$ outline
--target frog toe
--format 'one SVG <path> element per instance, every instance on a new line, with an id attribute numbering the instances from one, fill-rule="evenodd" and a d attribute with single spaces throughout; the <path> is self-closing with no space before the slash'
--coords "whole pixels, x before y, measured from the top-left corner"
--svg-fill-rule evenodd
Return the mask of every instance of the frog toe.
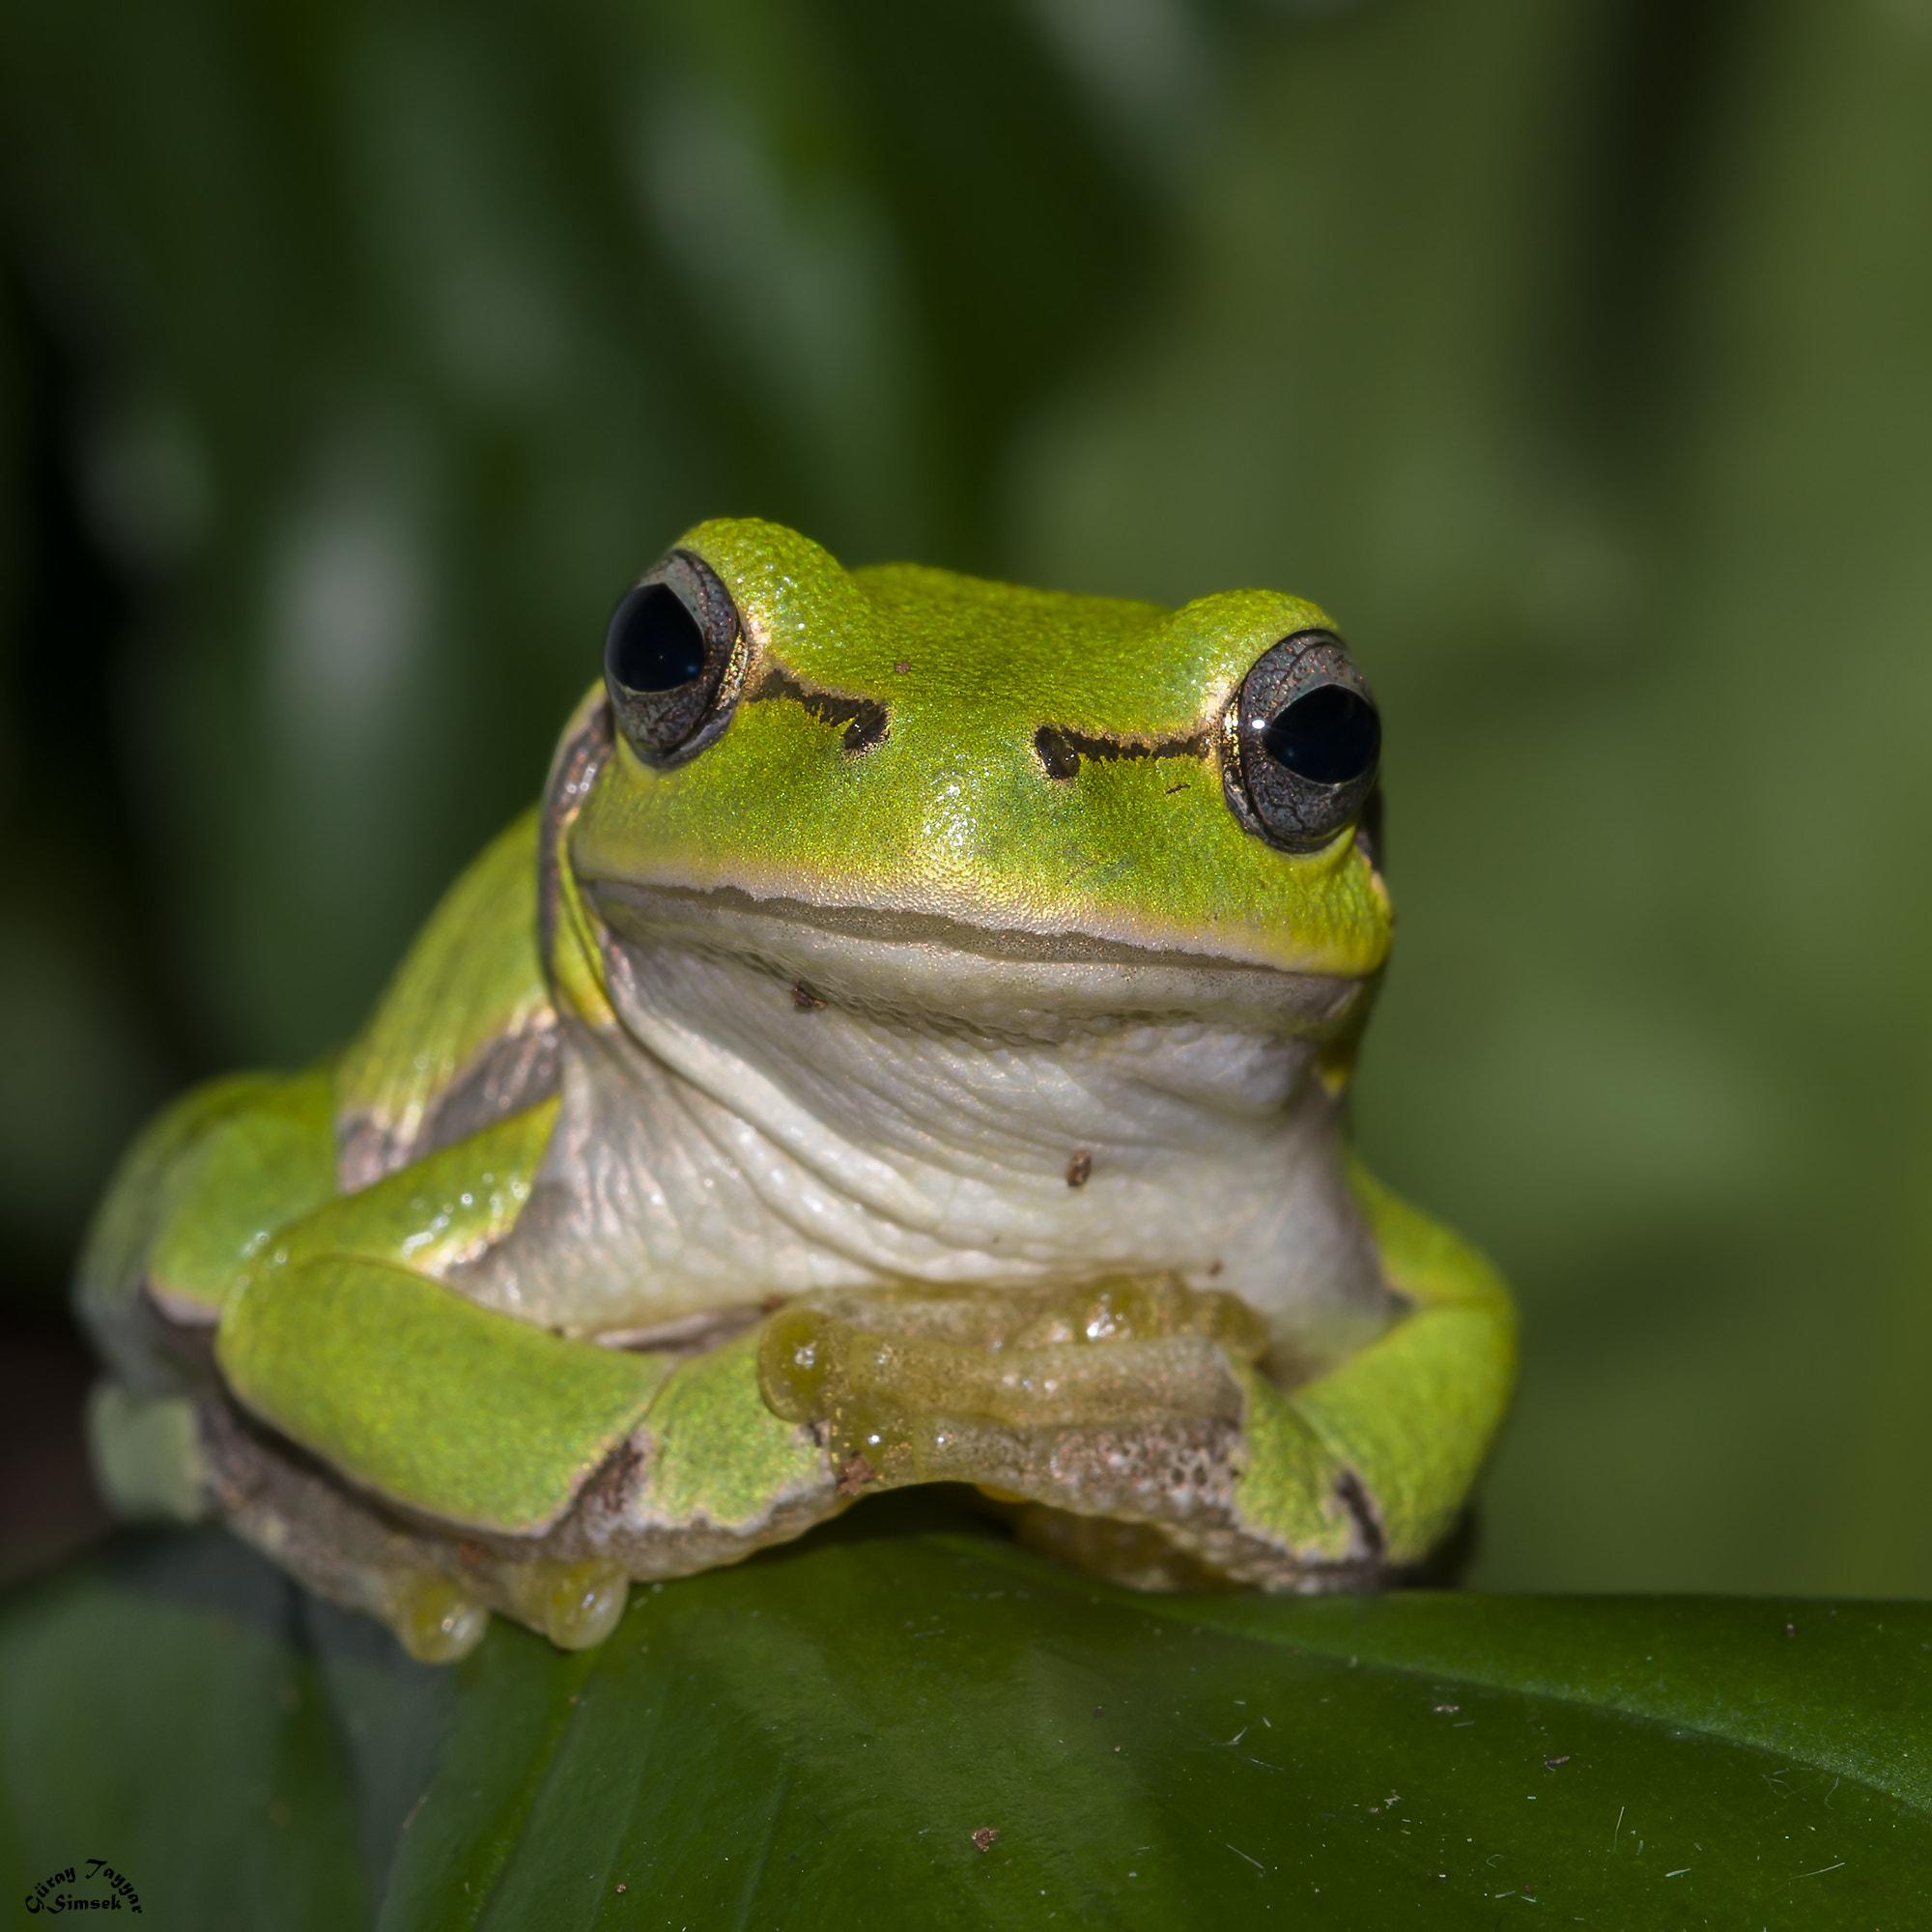
<path id="1" fill-rule="evenodd" d="M 569 1561 L 541 1555 L 533 1559 L 491 1562 L 487 1558 L 474 1569 L 477 1586 L 505 1614 L 546 1636 L 560 1650 L 580 1650 L 597 1647 L 612 1634 L 627 1605 L 630 1579 L 622 1565 L 602 1556 Z"/>
<path id="2" fill-rule="evenodd" d="M 602 1643 L 613 1632 L 627 1605 L 630 1580 L 620 1566 L 612 1562 L 594 1560 L 557 1566 L 549 1580 L 544 1605 L 544 1631 L 558 1648 L 568 1650 L 590 1649 Z"/>
<path id="3" fill-rule="evenodd" d="M 437 1664 L 457 1662 L 480 1644 L 490 1622 L 490 1608 L 449 1577 L 434 1571 L 402 1572 L 390 1579 L 383 1617 L 407 1653 L 418 1662 Z"/>

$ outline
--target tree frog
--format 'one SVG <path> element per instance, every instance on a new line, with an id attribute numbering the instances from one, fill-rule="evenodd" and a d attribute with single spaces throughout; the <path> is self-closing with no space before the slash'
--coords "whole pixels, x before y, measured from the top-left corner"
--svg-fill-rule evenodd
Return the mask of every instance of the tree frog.
<path id="1" fill-rule="evenodd" d="M 1392 929 L 1374 829 L 1380 722 L 1367 681 L 1320 610 L 1275 591 L 1212 594 L 1179 608 L 1018 588 L 920 566 L 846 569 L 807 538 L 757 520 L 697 525 L 622 598 L 607 633 L 603 676 L 565 725 L 541 802 L 484 850 L 438 906 L 357 1038 L 307 1071 L 221 1079 L 170 1106 L 126 1156 L 82 1259 L 78 1303 L 109 1368 L 89 1411 L 101 1488 L 124 1513 L 217 1518 L 321 1595 L 382 1618 L 417 1659 L 460 1657 L 498 1612 L 579 1648 L 611 1633 L 632 1584 L 737 1561 L 895 1486 L 971 1484 L 1033 1545 L 1130 1583 L 1301 1591 L 1375 1586 L 1418 1565 L 1456 1521 L 1504 1412 L 1515 1369 L 1512 1303 L 1484 1260 L 1375 1183 L 1348 1151 L 1343 1101 Z"/>

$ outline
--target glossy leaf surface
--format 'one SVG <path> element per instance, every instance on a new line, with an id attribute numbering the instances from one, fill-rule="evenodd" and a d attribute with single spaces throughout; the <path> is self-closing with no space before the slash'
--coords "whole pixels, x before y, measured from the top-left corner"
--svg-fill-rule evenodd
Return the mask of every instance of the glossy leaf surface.
<path id="1" fill-rule="evenodd" d="M 1050 1566 L 936 1505 L 861 1513 L 832 1533 L 742 1568 L 640 1592 L 609 1645 L 575 1657 L 502 1626 L 466 1665 L 441 1673 L 408 1663 L 380 1631 L 306 1599 L 218 1535 L 144 1540 L 12 1604 L 0 1620 L 0 1862 L 16 1896 L 54 1867 L 99 1856 L 128 1874 L 156 1924 L 419 1927 L 1155 1925 L 1248 1918 L 1340 1926 L 1502 1924 L 1510 1912 L 1597 1925 L 1910 1926 L 1932 1913 L 1932 1606 L 1729 1600 L 1490 1598 L 1442 1594 L 1327 1600 L 1133 1596 Z"/>

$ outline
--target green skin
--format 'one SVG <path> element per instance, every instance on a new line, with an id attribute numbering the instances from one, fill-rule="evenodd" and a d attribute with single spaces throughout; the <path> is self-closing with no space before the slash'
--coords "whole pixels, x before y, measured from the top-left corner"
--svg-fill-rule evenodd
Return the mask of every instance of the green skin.
<path id="1" fill-rule="evenodd" d="M 418 1657 L 462 1655 L 496 1609 L 580 1646 L 609 1634 L 632 1577 L 692 1573 L 794 1535 L 872 1489 L 939 1478 L 978 1481 L 1034 1542 L 1134 1581 L 1359 1588 L 1412 1569 L 1452 1530 L 1503 1415 L 1514 1375 L 1514 1311 L 1487 1263 L 1368 1179 L 1342 1147 L 1340 1101 L 1391 932 L 1388 895 L 1352 824 L 1314 851 L 1284 850 L 1230 808 L 1220 721 L 1249 669 L 1276 641 L 1328 620 L 1280 593 L 1226 592 L 1180 609 L 1054 595 L 904 565 L 851 572 L 789 530 L 718 520 L 679 540 L 727 590 L 741 625 L 724 725 L 689 756 L 640 757 L 612 727 L 601 685 L 567 725 L 546 802 L 484 851 L 432 917 L 360 1037 L 331 1063 L 290 1077 L 242 1076 L 186 1094 L 131 1150 L 99 1215 L 78 1299 L 110 1368 L 91 1413 L 102 1486 L 126 1513 L 219 1517 L 322 1593 L 383 1617 Z M 1047 769 L 1035 735 L 1049 725 L 1087 749 L 1071 778 Z"/>

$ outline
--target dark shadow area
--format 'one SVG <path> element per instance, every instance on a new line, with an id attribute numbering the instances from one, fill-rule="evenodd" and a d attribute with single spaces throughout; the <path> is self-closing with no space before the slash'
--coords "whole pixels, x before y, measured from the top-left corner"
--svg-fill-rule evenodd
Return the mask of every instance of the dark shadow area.
<path id="1" fill-rule="evenodd" d="M 96 1372 L 90 1351 L 71 1326 L 52 1319 L 37 1323 L 10 1321 L 0 1327 L 0 1589 L 63 1562 L 108 1532 L 109 1519 L 95 1491 L 88 1465 L 82 1424 L 83 1405 Z"/>

